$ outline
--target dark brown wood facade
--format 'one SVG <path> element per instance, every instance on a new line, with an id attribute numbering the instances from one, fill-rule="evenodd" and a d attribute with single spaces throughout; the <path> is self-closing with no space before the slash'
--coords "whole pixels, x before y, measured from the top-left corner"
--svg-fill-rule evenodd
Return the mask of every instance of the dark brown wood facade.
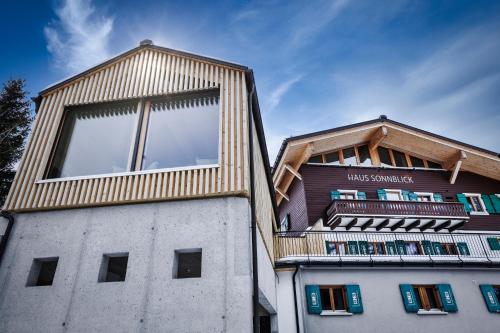
<path id="1" fill-rule="evenodd" d="M 445 202 L 456 202 L 456 193 L 474 193 L 489 194 L 500 193 L 500 182 L 496 180 L 468 172 L 460 172 L 455 184 L 449 184 L 450 172 L 435 170 L 390 169 L 384 168 L 316 165 L 304 164 L 299 171 L 302 176 L 302 180 L 295 178 L 288 191 L 289 201 L 283 200 L 280 206 L 280 219 L 284 218 L 286 214 L 290 214 L 291 230 L 303 230 L 316 222 L 321 218 L 325 219 L 326 209 L 331 202 L 330 192 L 340 190 L 356 190 L 365 192 L 368 200 L 378 200 L 377 189 L 398 189 L 416 192 L 425 192 L 440 193 Z M 492 214 L 488 215 L 471 215 L 469 220 L 461 230 L 477 230 L 500 231 L 500 214 Z M 402 182 L 404 176 L 411 177 L 411 181 L 407 178 Z M 383 181 L 389 178 L 393 181 Z"/>

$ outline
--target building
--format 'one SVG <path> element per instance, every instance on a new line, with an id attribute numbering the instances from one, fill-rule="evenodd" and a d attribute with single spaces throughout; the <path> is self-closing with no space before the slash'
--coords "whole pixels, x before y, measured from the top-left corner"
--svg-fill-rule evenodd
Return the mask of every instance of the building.
<path id="1" fill-rule="evenodd" d="M 279 208 L 281 231 L 275 235 L 275 266 L 278 277 L 277 290 L 280 332 L 325 332 L 330 331 L 403 332 L 497 332 L 500 325 L 500 159 L 498 154 L 399 123 L 382 116 L 379 119 L 319 132 L 289 138 L 284 141 L 273 168 L 273 179 Z"/>
<path id="2" fill-rule="evenodd" d="M 276 330 L 276 302 L 273 237 L 277 214 L 267 152 L 252 71 L 245 66 L 156 46 L 146 39 L 137 47 L 73 77 L 46 88 L 38 95 L 36 121 L 2 214 L 12 221 L 2 224 L 3 246 L 0 273 L 0 332 L 243 332 Z"/>

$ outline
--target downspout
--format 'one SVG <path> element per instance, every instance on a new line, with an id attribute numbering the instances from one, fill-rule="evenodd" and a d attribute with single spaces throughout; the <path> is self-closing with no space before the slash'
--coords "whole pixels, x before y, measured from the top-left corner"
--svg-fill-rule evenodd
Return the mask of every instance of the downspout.
<path id="1" fill-rule="evenodd" d="M 254 163 L 253 128 L 252 124 L 253 114 L 253 98 L 255 91 L 255 85 L 252 81 L 252 85 L 248 100 L 248 113 L 249 149 L 249 156 L 250 190 L 251 221 L 251 231 L 252 253 L 252 268 L 253 290 L 252 305 L 253 315 L 253 333 L 259 333 L 259 318 L 258 314 L 259 298 L 258 271 L 257 248 L 257 235 L 256 218 L 255 195 L 254 177 L 255 179 Z"/>
<path id="2" fill-rule="evenodd" d="M 7 243 L 9 239 L 14 223 L 14 216 L 10 213 L 7 211 L 3 210 L 0 212 L 0 216 L 4 217 L 4 218 L 8 219 L 8 224 L 6 228 L 5 233 L 2 238 L 2 240 L 0 243 L 0 267 L 1 265 L 4 253 L 6 249 Z"/>
<path id="3" fill-rule="evenodd" d="M 295 279 L 297 274 L 299 270 L 299 265 L 297 265 L 296 264 L 294 273 L 292 277 L 293 288 L 294 302 L 295 319 L 296 323 L 296 333 L 300 333 L 299 318 L 298 309 L 296 287 L 296 281 Z"/>

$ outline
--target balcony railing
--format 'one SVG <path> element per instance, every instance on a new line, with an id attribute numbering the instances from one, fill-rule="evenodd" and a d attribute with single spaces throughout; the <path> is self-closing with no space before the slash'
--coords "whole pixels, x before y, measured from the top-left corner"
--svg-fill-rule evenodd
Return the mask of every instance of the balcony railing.
<path id="1" fill-rule="evenodd" d="M 444 233 L 424 233 L 410 232 L 406 233 L 366 232 L 310 231 L 303 232 L 283 232 L 275 234 L 275 259 L 277 264 L 309 263 L 354 264 L 399 264 L 403 263 L 426 264 L 461 264 L 500 265 L 500 250 L 496 250 L 493 244 L 500 239 L 500 234 Z"/>
<path id="2" fill-rule="evenodd" d="M 469 218 L 462 203 L 438 202 L 400 201 L 374 200 L 333 200 L 326 210 L 327 218 L 327 224 L 334 228 L 339 227 L 346 227 L 347 230 L 355 226 L 365 228 L 370 227 L 374 227 L 378 230 L 385 228 L 389 228 L 393 231 L 398 228 L 406 228 L 408 231 L 412 229 L 419 229 L 423 231 L 427 229 L 437 229 L 436 231 L 444 229 L 449 229 L 454 230 L 462 226 Z"/>

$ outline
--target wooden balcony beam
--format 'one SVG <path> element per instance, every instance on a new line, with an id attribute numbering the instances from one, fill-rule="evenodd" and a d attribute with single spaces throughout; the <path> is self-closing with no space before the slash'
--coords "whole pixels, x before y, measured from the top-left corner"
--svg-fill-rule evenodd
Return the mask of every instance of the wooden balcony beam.
<path id="1" fill-rule="evenodd" d="M 451 220 L 449 220 L 441 224 L 434 228 L 434 231 L 437 232 L 441 230 L 449 227 L 451 223 Z"/>
<path id="2" fill-rule="evenodd" d="M 369 146 L 369 150 L 373 151 L 377 149 L 377 148 L 387 136 L 388 134 L 388 130 L 386 126 L 381 126 L 373 135 L 370 140 Z"/>
<path id="3" fill-rule="evenodd" d="M 458 173 L 464 160 L 467 159 L 467 155 L 463 150 L 459 150 L 449 158 L 449 160 L 443 163 L 443 167 L 447 170 L 451 171 L 450 180 L 449 179 L 450 184 L 454 184 L 458 175 Z"/>
<path id="4" fill-rule="evenodd" d="M 407 232 L 414 228 L 415 228 L 420 224 L 420 220 L 416 219 L 418 220 L 416 220 L 405 227 L 405 229 Z"/>
<path id="5" fill-rule="evenodd" d="M 371 219 L 369 219 L 361 226 L 361 230 L 363 231 L 365 230 L 373 224 L 374 220 L 372 217 Z"/>
<path id="6" fill-rule="evenodd" d="M 387 225 L 388 225 L 390 221 L 389 219 L 385 219 L 385 220 L 376 226 L 376 230 L 379 231 L 383 228 L 387 227 Z"/>
<path id="7" fill-rule="evenodd" d="M 287 164 L 285 164 L 285 168 L 289 171 L 296 177 L 300 180 L 302 180 L 302 177 L 298 171 L 294 169 L 291 165 Z"/>
<path id="8" fill-rule="evenodd" d="M 280 189 L 281 188 L 275 187 L 275 191 L 283 198 L 288 201 L 290 201 L 290 200 L 289 196 Z"/>
<path id="9" fill-rule="evenodd" d="M 357 224 L 358 220 L 358 218 L 354 218 L 352 221 L 347 224 L 345 228 L 347 229 L 345 230 L 350 230 L 351 228 Z"/>
<path id="10" fill-rule="evenodd" d="M 464 226 L 466 222 L 464 221 L 462 221 L 453 226 L 449 228 L 448 229 L 449 232 L 452 232 L 458 229 L 463 227 Z"/>
<path id="11" fill-rule="evenodd" d="M 427 229 L 431 228 L 436 224 L 436 220 L 430 220 L 430 221 L 420 226 L 420 231 L 422 232 L 426 230 Z"/>
<path id="12" fill-rule="evenodd" d="M 406 220 L 402 219 L 401 220 L 397 222 L 392 226 L 391 227 L 391 231 L 393 231 L 393 233 L 396 229 L 400 228 L 404 223 L 405 221 Z"/>

